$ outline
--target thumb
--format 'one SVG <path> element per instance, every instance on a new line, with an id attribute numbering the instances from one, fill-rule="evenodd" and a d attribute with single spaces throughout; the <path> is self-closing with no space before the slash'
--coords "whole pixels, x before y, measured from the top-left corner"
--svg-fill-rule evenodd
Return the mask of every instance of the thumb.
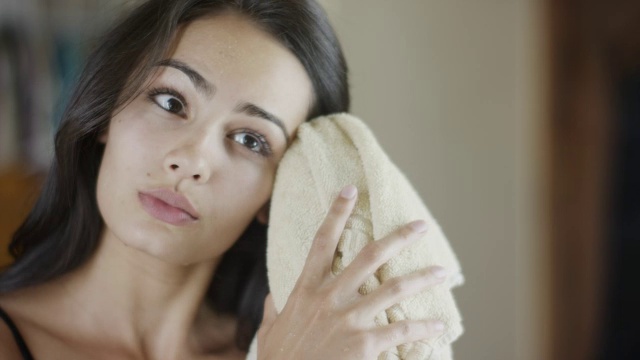
<path id="1" fill-rule="evenodd" d="M 270 328 L 277 316 L 277 310 L 273 301 L 271 293 L 269 293 L 265 299 L 264 305 L 263 316 L 261 327 L 263 327 L 266 329 Z"/>

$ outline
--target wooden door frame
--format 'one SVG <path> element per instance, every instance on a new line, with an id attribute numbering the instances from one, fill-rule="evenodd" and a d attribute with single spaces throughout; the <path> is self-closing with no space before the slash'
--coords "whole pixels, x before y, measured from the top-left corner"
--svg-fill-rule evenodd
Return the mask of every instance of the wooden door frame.
<path id="1" fill-rule="evenodd" d="M 550 143 L 548 220 L 550 225 L 550 236 L 547 244 L 551 261 L 550 294 L 550 353 L 553 360 L 585 360 L 594 359 L 601 343 L 602 320 L 605 297 L 608 253 L 607 248 L 607 217 L 610 207 L 614 124 L 614 85 L 617 77 L 640 63 L 640 39 L 634 34 L 640 34 L 640 2 L 617 0 L 609 1 L 579 0 L 547 0 L 550 55 L 549 103 L 551 108 L 548 126 Z"/>

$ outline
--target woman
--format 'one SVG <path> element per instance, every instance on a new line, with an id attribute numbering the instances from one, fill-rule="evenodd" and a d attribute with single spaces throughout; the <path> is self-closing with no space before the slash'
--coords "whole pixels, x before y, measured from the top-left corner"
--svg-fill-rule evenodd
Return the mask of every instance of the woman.
<path id="1" fill-rule="evenodd" d="M 313 1 L 151 0 L 141 5 L 109 33 L 88 60 L 56 137 L 55 159 L 38 202 L 14 237 L 10 248 L 17 261 L 0 276 L 0 304 L 4 321 L 0 323 L 0 353 L 3 359 L 125 359 L 243 359 L 257 330 L 259 359 L 371 359 L 392 346 L 437 335 L 436 321 L 406 322 L 375 328 L 374 315 L 404 298 L 442 281 L 429 268 L 385 285 L 365 297 L 356 290 L 374 270 L 426 231 L 425 221 L 416 221 L 368 247 L 339 277 L 329 271 L 334 249 L 356 199 L 356 188 L 349 186 L 338 196 L 317 233 L 304 270 L 286 307 L 277 316 L 267 294 L 264 255 L 268 203 L 277 165 L 301 123 L 318 115 L 349 110 L 346 68 L 340 47 L 322 9 Z"/>

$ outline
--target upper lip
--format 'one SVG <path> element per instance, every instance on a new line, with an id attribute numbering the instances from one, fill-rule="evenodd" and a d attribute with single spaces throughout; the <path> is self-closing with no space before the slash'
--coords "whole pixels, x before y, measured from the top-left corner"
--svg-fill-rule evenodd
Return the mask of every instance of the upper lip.
<path id="1" fill-rule="evenodd" d="M 147 191 L 143 191 L 142 193 L 156 198 L 172 206 L 180 209 L 186 212 L 195 219 L 199 219 L 199 215 L 189 200 L 184 196 L 171 190 L 161 188 Z"/>

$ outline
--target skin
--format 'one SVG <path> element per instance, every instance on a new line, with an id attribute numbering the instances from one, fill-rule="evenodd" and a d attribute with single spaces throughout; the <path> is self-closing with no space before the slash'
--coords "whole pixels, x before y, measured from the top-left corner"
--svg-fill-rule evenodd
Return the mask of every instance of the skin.
<path id="1" fill-rule="evenodd" d="M 0 304 L 18 324 L 37 359 L 142 359 L 182 359 L 199 357 L 212 336 L 201 329 L 209 322 L 221 320 L 201 306 L 204 293 L 221 257 L 256 216 L 264 222 L 277 165 L 288 145 L 281 129 L 270 121 L 235 111 L 239 103 L 251 102 L 281 119 L 290 138 L 305 119 L 312 102 L 312 86 L 306 72 L 295 56 L 269 35 L 238 15 L 227 14 L 192 22 L 181 35 L 174 52 L 169 58 L 180 61 L 195 70 L 217 90 L 209 94 L 200 93 L 184 72 L 169 66 L 159 67 L 147 90 L 169 87 L 180 93 L 188 103 L 183 116 L 166 110 L 181 107 L 170 94 L 151 95 L 145 91 L 113 116 L 108 131 L 100 138 L 106 146 L 98 177 L 97 194 L 99 208 L 106 224 L 97 253 L 86 265 L 59 280 L 2 297 Z M 174 226 L 150 216 L 139 203 L 138 192 L 159 188 L 170 189 L 185 196 L 199 213 L 199 220 L 185 226 Z M 253 133 L 261 133 L 268 141 L 273 153 L 266 157 L 257 153 Z M 223 341 L 230 342 L 233 326 L 227 322 Z"/>
<path id="2" fill-rule="evenodd" d="M 305 120 L 313 98 L 311 82 L 297 58 L 270 36 L 239 15 L 225 14 L 212 18 L 203 18 L 188 25 L 178 38 L 175 50 L 168 58 L 190 67 L 215 88 L 213 92 L 199 91 L 192 80 L 175 66 L 160 66 L 141 95 L 114 113 L 108 131 L 99 138 L 106 145 L 97 185 L 98 206 L 106 224 L 97 253 L 81 268 L 57 280 L 1 296 L 0 305 L 12 316 L 37 359 L 244 359 L 245 354 L 233 347 L 234 319 L 219 316 L 203 305 L 203 296 L 221 257 L 254 218 L 268 222 L 268 204 L 277 165 L 289 144 L 279 126 L 254 115 L 237 112 L 238 104 L 251 102 L 281 119 L 283 127 L 292 139 L 298 126 Z M 424 234 L 424 221 L 415 222 L 366 247 L 339 277 L 330 272 L 331 259 L 355 201 L 356 195 L 337 198 L 315 238 L 304 270 L 284 310 L 278 316 L 268 296 L 265 302 L 265 316 L 257 337 L 259 360 L 306 359 L 373 359 L 382 351 L 399 344 L 438 335 L 431 321 L 401 322 L 377 329 L 373 321 L 375 314 L 408 296 L 441 282 L 430 268 L 386 283 L 371 294 L 362 297 L 357 290 L 368 276 L 395 254 Z M 138 192 L 162 188 L 184 195 L 198 212 L 198 219 L 180 227 L 153 218 L 140 203 Z M 0 325 L 0 345 L 8 359 L 20 359 L 8 329 Z M 253 134 L 263 134 L 273 152 L 268 157 L 256 153 L 262 149 Z"/>
<path id="3" fill-rule="evenodd" d="M 348 195 L 348 186 L 334 202 L 315 237 L 303 270 L 282 312 L 278 314 L 270 296 L 265 300 L 265 310 L 262 325 L 258 332 L 258 360 L 289 359 L 307 359 L 311 360 L 334 359 L 377 359 L 381 352 L 405 343 L 426 339 L 439 335 L 442 331 L 437 320 L 411 320 L 396 322 L 383 327 L 376 327 L 374 319 L 377 314 L 407 297 L 443 282 L 449 272 L 438 266 L 430 267 L 386 282 L 369 294 L 361 295 L 357 290 L 374 271 L 403 249 L 421 238 L 427 230 L 427 225 L 422 219 L 412 222 L 383 238 L 367 245 L 338 277 L 332 274 L 331 265 L 337 244 L 355 204 L 356 194 Z"/>

